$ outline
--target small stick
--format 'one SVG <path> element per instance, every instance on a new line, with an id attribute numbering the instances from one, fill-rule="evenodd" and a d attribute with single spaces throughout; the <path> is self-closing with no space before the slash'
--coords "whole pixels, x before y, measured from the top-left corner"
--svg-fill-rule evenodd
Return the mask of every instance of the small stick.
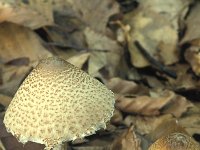
<path id="1" fill-rule="evenodd" d="M 148 60 L 151 65 L 159 71 L 164 73 L 169 76 L 173 78 L 177 78 L 177 76 L 175 72 L 171 70 L 170 70 L 165 66 L 153 58 L 141 45 L 138 41 L 135 41 L 134 43 L 135 45 L 144 57 Z"/>

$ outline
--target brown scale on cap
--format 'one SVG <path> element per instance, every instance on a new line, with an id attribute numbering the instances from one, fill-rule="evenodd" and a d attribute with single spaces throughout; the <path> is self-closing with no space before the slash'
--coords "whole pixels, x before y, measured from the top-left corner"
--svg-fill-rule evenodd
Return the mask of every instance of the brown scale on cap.
<path id="1" fill-rule="evenodd" d="M 20 142 L 25 143 L 29 141 L 45 144 L 47 150 L 60 144 L 64 141 L 76 140 L 76 138 L 81 138 L 93 134 L 98 130 L 106 127 L 106 122 L 110 119 L 113 114 L 114 108 L 114 94 L 101 83 L 97 80 L 91 77 L 86 73 L 62 59 L 56 57 L 52 57 L 41 61 L 37 67 L 31 72 L 22 84 L 15 95 L 6 112 L 4 119 L 4 123 L 8 131 L 9 131 L 18 138 Z"/>
<path id="2" fill-rule="evenodd" d="M 192 139 L 193 138 L 185 134 L 181 133 L 172 133 L 166 136 L 164 136 L 160 138 L 154 143 L 150 146 L 149 150 L 200 150 L 200 146 L 196 141 Z"/>

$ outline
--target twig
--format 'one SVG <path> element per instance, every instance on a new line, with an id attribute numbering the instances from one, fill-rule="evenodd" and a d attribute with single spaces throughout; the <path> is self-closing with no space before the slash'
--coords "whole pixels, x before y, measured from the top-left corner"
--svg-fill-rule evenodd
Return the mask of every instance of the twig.
<path id="1" fill-rule="evenodd" d="M 158 61 L 153 58 L 141 45 L 138 41 L 135 41 L 134 43 L 135 45 L 144 57 L 148 60 L 151 65 L 159 71 L 164 73 L 169 76 L 173 78 L 177 78 L 177 76 L 175 72 L 171 70 L 170 70 L 165 66 Z"/>

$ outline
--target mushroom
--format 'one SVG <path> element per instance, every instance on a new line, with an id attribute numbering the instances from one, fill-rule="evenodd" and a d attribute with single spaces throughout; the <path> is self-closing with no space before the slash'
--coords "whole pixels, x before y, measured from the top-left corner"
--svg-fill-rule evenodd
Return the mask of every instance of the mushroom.
<path id="1" fill-rule="evenodd" d="M 61 148 L 64 141 L 69 141 L 73 140 L 94 134 L 98 130 L 102 128 L 106 128 L 106 122 L 110 120 L 114 110 L 114 94 L 109 90 L 100 82 L 93 78 L 83 71 L 64 60 L 57 57 L 53 57 L 42 60 L 24 81 L 16 93 L 5 114 L 4 123 L 8 131 L 12 133 L 20 142 L 25 143 L 28 141 L 44 144 L 46 150 Z"/>
<path id="2" fill-rule="evenodd" d="M 191 137 L 183 133 L 174 132 L 176 133 L 172 133 L 166 136 L 164 136 L 160 138 L 155 142 L 152 144 L 148 150 L 200 150 L 200 145 Z"/>

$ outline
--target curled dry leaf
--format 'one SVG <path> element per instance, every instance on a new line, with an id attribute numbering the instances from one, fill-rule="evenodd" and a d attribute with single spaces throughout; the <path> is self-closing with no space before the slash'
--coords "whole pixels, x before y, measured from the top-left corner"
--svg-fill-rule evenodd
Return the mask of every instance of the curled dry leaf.
<path id="1" fill-rule="evenodd" d="M 0 22 L 4 22 L 6 21 L 16 23 L 34 29 L 47 25 L 49 25 L 53 24 L 53 17 L 52 6 L 51 1 L 31 0 L 28 1 L 28 4 L 23 3 L 23 1 L 21 0 L 14 0 L 16 1 L 10 0 L 1 0 L 0 3 L 0 12 L 1 10 L 0 18 Z"/>
<path id="2" fill-rule="evenodd" d="M 196 134 L 200 134 L 200 117 L 199 113 L 195 114 L 190 114 L 183 117 L 179 119 L 180 124 L 182 125 L 189 134 L 189 135 L 193 136 L 192 135 Z"/>
<path id="3" fill-rule="evenodd" d="M 168 121 L 166 120 L 170 120 L 174 117 L 172 115 L 168 114 L 164 115 L 163 115 L 156 117 L 155 116 L 153 117 L 137 116 L 130 116 L 132 115 L 127 116 L 124 120 L 124 124 L 128 126 L 130 126 L 132 123 L 134 126 L 136 131 L 142 135 L 147 134 L 148 134 L 154 130 L 157 126 L 163 122 Z"/>
<path id="4" fill-rule="evenodd" d="M 133 81 L 130 81 L 126 80 L 116 77 L 112 78 L 107 82 L 107 87 L 110 89 L 116 94 L 127 96 L 136 95 L 141 95 L 146 94 L 148 93 L 148 89 L 144 86 L 137 84 Z"/>
<path id="5" fill-rule="evenodd" d="M 162 2 L 155 0 L 150 0 L 146 1 L 140 1 L 140 6 L 136 10 L 129 14 L 125 15 L 125 23 L 130 25 L 131 28 L 130 33 L 130 38 L 128 38 L 128 45 L 131 56 L 131 61 L 133 66 L 139 67 L 143 67 L 149 65 L 148 61 L 144 57 L 140 52 L 133 44 L 134 41 L 139 41 L 149 54 L 155 59 L 165 64 L 171 64 L 178 61 L 178 52 L 176 47 L 178 39 L 178 33 L 177 35 L 178 25 L 178 20 L 179 20 L 178 16 L 180 16 L 181 12 L 186 12 L 182 10 L 189 8 L 188 7 L 189 3 L 181 0 L 173 1 L 173 0 Z"/>
<path id="6" fill-rule="evenodd" d="M 176 117 L 179 118 L 177 117 L 181 117 L 182 114 L 188 110 L 188 108 L 194 107 L 194 105 L 184 97 L 179 95 L 174 95 L 174 96 L 171 100 L 169 104 L 164 108 L 163 107 L 162 113 L 168 114 L 172 114 Z"/>
<path id="7" fill-rule="evenodd" d="M 152 115 L 156 115 L 160 114 L 160 109 L 162 108 L 169 103 L 174 96 L 174 93 L 169 91 L 162 91 L 161 93 L 157 93 L 159 94 L 155 97 L 147 96 L 140 96 L 134 97 L 132 98 L 123 96 L 119 97 L 116 101 L 116 107 L 120 110 L 124 112 L 133 113 L 134 113 L 151 116 Z"/>
<path id="8" fill-rule="evenodd" d="M 46 49 L 42 46 L 40 42 L 41 42 L 39 37 L 32 31 L 29 29 L 25 27 L 20 26 L 12 23 L 1 23 L 0 26 L 0 57 L 2 62 L 7 62 L 18 58 L 25 57 L 29 58 L 29 59 L 31 63 L 36 62 L 40 59 L 45 57 L 49 57 L 53 55 Z"/>
<path id="9" fill-rule="evenodd" d="M 124 112 L 131 113 L 135 113 L 149 116 L 154 115 L 158 115 L 161 113 L 166 113 L 172 114 L 177 117 L 180 117 L 188 108 L 193 106 L 191 102 L 188 101 L 183 97 L 175 94 L 174 92 L 166 90 L 162 91 L 163 90 L 159 90 L 155 92 L 152 91 L 150 92 L 150 96 L 139 96 L 133 97 L 119 96 L 116 101 L 116 108 Z M 179 105 L 178 109 L 177 106 L 177 105 Z"/>
<path id="10" fill-rule="evenodd" d="M 190 48 L 186 50 L 185 55 L 185 57 L 187 61 L 190 65 L 191 66 L 193 71 L 194 71 L 196 75 L 200 75 L 200 56 L 199 47 L 195 46 L 194 46 L 190 47 Z"/>
<path id="11" fill-rule="evenodd" d="M 130 126 L 129 129 L 128 129 L 122 133 L 122 135 L 116 138 L 113 143 L 111 147 L 112 147 L 111 150 L 141 150 L 140 143 L 141 142 L 139 138 L 137 138 L 136 133 L 134 131 L 134 127 L 132 126 Z"/>

